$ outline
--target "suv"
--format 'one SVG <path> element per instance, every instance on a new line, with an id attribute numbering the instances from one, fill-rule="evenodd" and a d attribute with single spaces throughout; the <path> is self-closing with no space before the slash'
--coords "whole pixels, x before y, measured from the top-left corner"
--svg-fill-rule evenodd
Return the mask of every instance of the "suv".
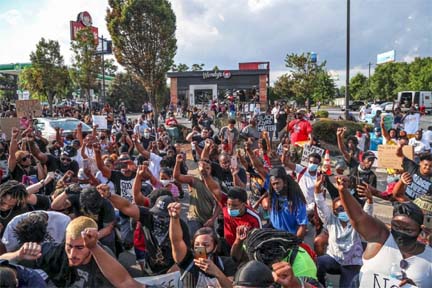
<path id="1" fill-rule="evenodd" d="M 366 104 L 362 101 L 354 101 L 348 106 L 349 110 L 356 111 L 360 110 L 361 107 L 365 105 Z M 342 112 L 343 111 L 345 110 L 345 106 L 344 104 L 341 108 Z"/>

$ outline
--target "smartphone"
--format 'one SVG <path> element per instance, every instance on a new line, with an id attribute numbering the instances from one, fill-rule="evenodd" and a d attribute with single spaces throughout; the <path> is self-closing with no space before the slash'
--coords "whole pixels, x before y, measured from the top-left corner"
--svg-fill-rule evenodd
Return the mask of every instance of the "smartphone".
<path id="1" fill-rule="evenodd" d="M 231 159 L 231 168 L 236 169 L 238 165 L 237 158 L 236 156 L 232 156 Z"/>
<path id="2" fill-rule="evenodd" d="M 195 247 L 194 252 L 194 258 L 197 259 L 202 258 L 207 259 L 207 257 L 206 248 L 201 246 L 197 246 L 199 247 Z"/>
<path id="3" fill-rule="evenodd" d="M 426 228 L 432 230 L 432 214 L 426 214 L 424 217 L 424 223 L 423 223 L 425 227 Z"/>

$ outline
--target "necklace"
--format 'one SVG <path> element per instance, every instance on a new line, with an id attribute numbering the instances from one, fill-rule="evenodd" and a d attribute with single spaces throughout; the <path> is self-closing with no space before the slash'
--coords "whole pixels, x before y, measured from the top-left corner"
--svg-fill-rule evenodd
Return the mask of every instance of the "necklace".
<path id="1" fill-rule="evenodd" d="M 8 218 L 9 218 L 9 217 L 11 214 L 13 210 L 13 208 L 11 208 L 11 210 L 10 208 L 8 213 L 4 218 L 1 214 L 1 211 L 0 214 L 0 219 L 4 220 Z"/>

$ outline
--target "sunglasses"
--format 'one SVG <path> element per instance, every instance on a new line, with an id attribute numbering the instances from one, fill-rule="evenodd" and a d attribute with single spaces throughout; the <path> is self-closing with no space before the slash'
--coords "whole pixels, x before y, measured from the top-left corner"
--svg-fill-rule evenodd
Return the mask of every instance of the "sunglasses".
<path id="1" fill-rule="evenodd" d="M 26 161 L 27 159 L 31 159 L 31 157 L 32 156 L 28 155 L 23 157 L 22 156 L 21 161 Z"/>
<path id="2" fill-rule="evenodd" d="M 71 158 L 61 157 L 60 160 L 64 162 L 70 162 L 73 160 Z"/>

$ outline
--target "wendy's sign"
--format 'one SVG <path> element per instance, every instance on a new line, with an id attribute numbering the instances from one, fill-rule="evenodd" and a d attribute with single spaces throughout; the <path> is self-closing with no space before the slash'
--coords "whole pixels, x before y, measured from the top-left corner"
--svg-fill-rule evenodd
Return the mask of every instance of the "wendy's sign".
<path id="1" fill-rule="evenodd" d="M 72 41 L 76 40 L 78 31 L 88 27 L 91 29 L 95 43 L 98 44 L 98 28 L 92 26 L 92 19 L 90 13 L 86 11 L 82 11 L 84 12 L 80 12 L 77 16 L 77 20 L 75 21 L 70 21 L 70 29 L 71 39 Z"/>

